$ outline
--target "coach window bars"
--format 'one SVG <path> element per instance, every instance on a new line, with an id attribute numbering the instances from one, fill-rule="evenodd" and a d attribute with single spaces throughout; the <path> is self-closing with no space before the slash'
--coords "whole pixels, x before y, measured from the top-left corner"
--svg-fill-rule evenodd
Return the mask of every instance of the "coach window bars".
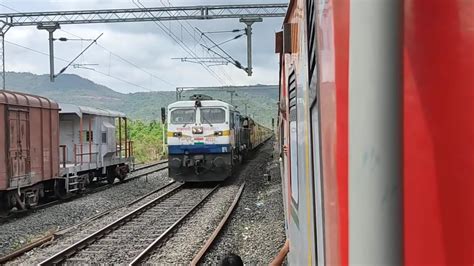
<path id="1" fill-rule="evenodd" d="M 132 146 L 131 148 L 132 143 L 129 139 L 128 126 L 128 119 L 125 117 L 118 117 L 118 142 L 116 151 L 116 155 L 120 158 L 129 158 L 131 155 Z M 102 142 L 104 139 L 104 135 L 102 135 Z M 105 136 L 106 140 L 107 138 L 106 134 Z M 122 122 L 123 124 L 123 129 L 122 126 Z"/>
<path id="2" fill-rule="evenodd" d="M 324 224 L 324 210 L 323 206 L 324 198 L 323 181 L 322 176 L 320 150 L 320 118 L 318 98 L 318 93 L 319 89 L 317 83 L 318 79 L 317 62 L 317 51 L 316 16 L 315 0 L 309 0 L 306 2 L 307 46 L 308 68 L 308 77 L 309 93 L 311 105 L 310 109 L 311 123 L 311 142 L 313 149 L 312 153 L 313 189 L 313 200 L 315 207 L 314 216 L 315 251 L 317 264 L 325 265 L 325 247 Z"/>
<path id="3" fill-rule="evenodd" d="M 288 78 L 289 102 L 289 116 L 290 138 L 290 154 L 291 171 L 290 180 L 292 199 L 294 203 L 296 208 L 298 208 L 299 189 L 298 186 L 298 154 L 297 149 L 298 145 L 297 120 L 297 93 L 296 74 L 294 68 L 290 73 Z"/>

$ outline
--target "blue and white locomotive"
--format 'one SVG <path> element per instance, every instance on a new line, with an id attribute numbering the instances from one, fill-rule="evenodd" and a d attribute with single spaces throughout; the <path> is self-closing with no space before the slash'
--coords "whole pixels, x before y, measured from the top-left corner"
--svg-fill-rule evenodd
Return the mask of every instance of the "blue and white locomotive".
<path id="1" fill-rule="evenodd" d="M 168 126 L 168 154 L 169 176 L 177 181 L 186 182 L 221 181 L 232 175 L 236 165 L 241 162 L 247 151 L 261 143 L 251 143 L 258 138 L 263 143 L 264 137 L 256 138 L 252 132 L 255 124 L 251 119 L 241 116 L 234 106 L 222 101 L 214 100 L 208 96 L 200 95 L 192 95 L 189 100 L 176 102 L 169 105 L 167 118 Z M 271 131 L 267 129 L 266 133 L 267 139 L 271 136 Z M 263 133 L 261 125 L 259 132 Z"/>

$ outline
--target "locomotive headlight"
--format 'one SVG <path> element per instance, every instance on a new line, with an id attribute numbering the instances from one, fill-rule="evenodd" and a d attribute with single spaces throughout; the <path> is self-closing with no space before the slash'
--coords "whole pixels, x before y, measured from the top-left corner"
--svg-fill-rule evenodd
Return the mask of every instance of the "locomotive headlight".
<path id="1" fill-rule="evenodd" d="M 223 136 L 223 131 L 215 131 L 214 134 L 216 136 Z"/>
<path id="2" fill-rule="evenodd" d="M 173 137 L 181 137 L 182 136 L 182 132 L 173 132 Z"/>
<path id="3" fill-rule="evenodd" d="M 193 127 L 192 129 L 192 133 L 195 134 L 203 134 L 203 128 L 201 127 Z"/>

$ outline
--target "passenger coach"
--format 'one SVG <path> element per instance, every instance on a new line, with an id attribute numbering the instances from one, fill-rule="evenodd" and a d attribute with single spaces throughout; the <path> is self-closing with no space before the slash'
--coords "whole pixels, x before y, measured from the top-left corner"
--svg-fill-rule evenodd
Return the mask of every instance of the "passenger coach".
<path id="1" fill-rule="evenodd" d="M 474 259 L 474 111 L 473 107 L 474 91 L 474 1 L 416 0 L 291 0 L 283 27 L 283 31 L 277 34 L 276 50 L 280 60 L 280 107 L 279 122 L 281 146 L 281 166 L 284 188 L 286 227 L 289 244 L 288 263 L 295 265 L 315 264 L 322 265 L 474 265 Z"/>

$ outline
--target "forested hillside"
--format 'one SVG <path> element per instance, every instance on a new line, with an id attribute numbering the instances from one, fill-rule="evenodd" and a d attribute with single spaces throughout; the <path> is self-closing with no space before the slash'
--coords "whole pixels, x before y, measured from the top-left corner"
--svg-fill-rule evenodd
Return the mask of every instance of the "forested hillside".
<path id="1" fill-rule="evenodd" d="M 109 109 L 123 112 L 127 114 L 131 119 L 136 120 L 148 121 L 159 120 L 161 107 L 165 107 L 176 100 L 176 95 L 175 91 L 142 92 L 125 94 L 117 92 L 105 86 L 98 84 L 74 74 L 64 74 L 58 77 L 54 83 L 50 83 L 48 75 L 37 75 L 29 73 L 23 73 L 7 72 L 6 82 L 8 90 L 20 91 L 45 96 L 61 103 L 68 103 Z M 245 105 L 246 102 L 249 115 L 254 115 L 255 120 L 267 126 L 271 126 L 271 118 L 276 117 L 278 96 L 277 86 L 261 85 L 254 86 L 248 86 L 226 87 L 223 92 L 197 91 L 188 91 L 183 94 L 183 99 L 195 93 L 202 93 L 224 101 L 230 102 L 230 93 L 226 92 L 231 90 L 235 91 L 233 99 L 234 105 L 238 106 L 241 113 L 245 113 Z"/>
<path id="2" fill-rule="evenodd" d="M 22 73 L 8 72 L 6 78 L 8 90 L 24 92 L 44 96 L 61 103 L 67 103 L 109 109 L 124 112 L 132 120 L 129 126 L 130 139 L 134 140 L 134 151 L 137 162 L 146 162 L 160 159 L 163 152 L 162 138 L 163 132 L 160 117 L 161 107 L 165 107 L 176 100 L 176 95 L 175 91 L 142 92 L 125 94 L 117 92 L 107 87 L 83 78 L 77 75 L 65 74 L 59 76 L 55 82 L 51 83 L 48 75 L 37 75 L 29 73 Z M 182 100 L 187 99 L 194 94 L 202 93 L 230 103 L 231 99 L 231 91 L 233 91 L 233 103 L 243 115 L 247 113 L 260 123 L 271 128 L 271 118 L 276 118 L 277 112 L 278 91 L 277 86 L 265 85 L 227 87 L 220 91 L 196 90 L 190 90 L 182 93 Z"/>

